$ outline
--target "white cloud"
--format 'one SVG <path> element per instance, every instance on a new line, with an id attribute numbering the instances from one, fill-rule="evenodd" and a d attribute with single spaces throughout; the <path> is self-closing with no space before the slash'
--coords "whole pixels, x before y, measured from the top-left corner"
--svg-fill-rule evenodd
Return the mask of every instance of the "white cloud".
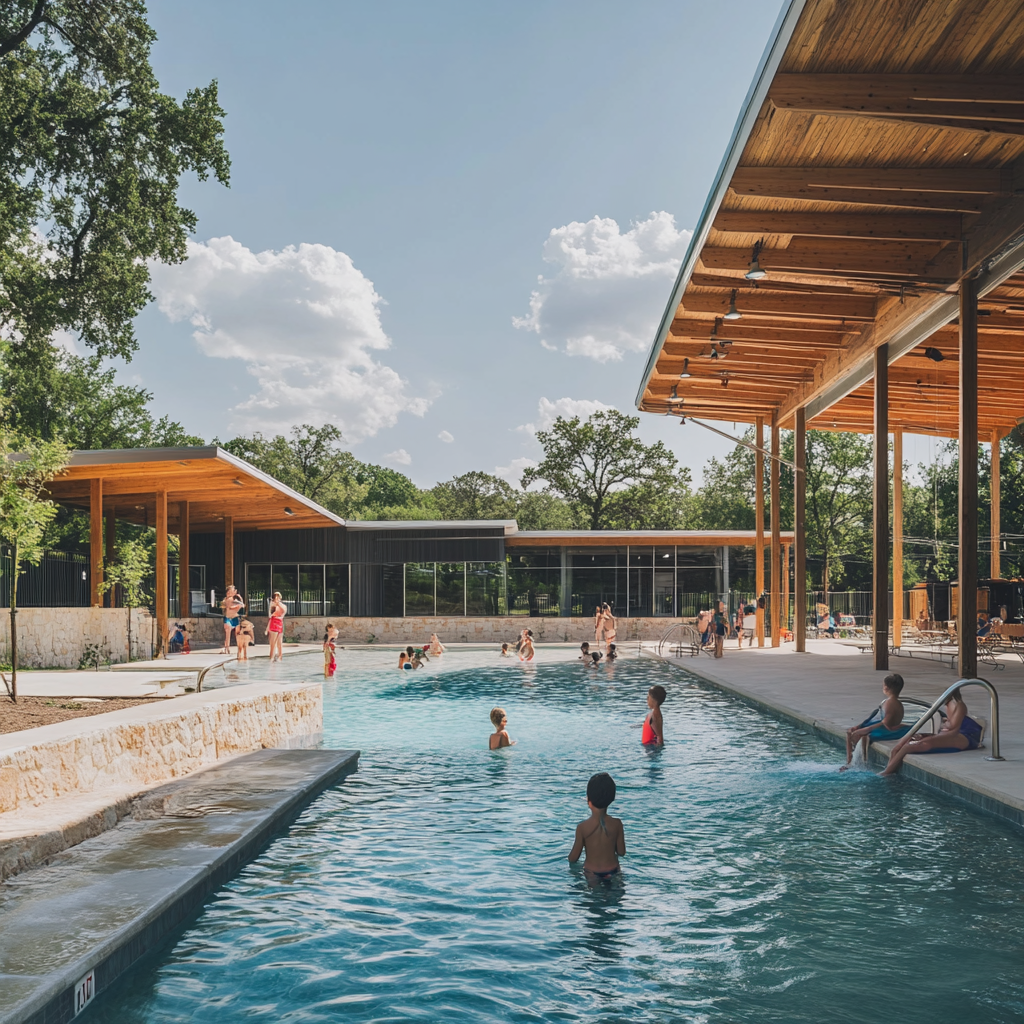
<path id="1" fill-rule="evenodd" d="M 555 268 L 551 277 L 539 276 L 537 289 L 531 293 L 529 316 L 512 318 L 515 326 L 538 333 L 545 348 L 564 346 L 568 355 L 584 355 L 601 362 L 621 360 L 626 352 L 643 351 L 650 345 L 692 233 L 677 229 L 672 215 L 657 211 L 622 234 L 615 219 L 594 217 L 586 223 L 576 222 L 552 230 L 543 248 L 543 259 Z"/>
<path id="2" fill-rule="evenodd" d="M 543 396 L 538 403 L 537 421 L 521 425 L 517 430 L 534 435 L 538 430 L 546 430 L 551 428 L 559 416 L 568 419 L 577 416 L 585 419 L 595 412 L 615 408 L 596 400 L 578 400 L 566 397 L 553 401 Z"/>
<path id="3" fill-rule="evenodd" d="M 509 466 L 498 466 L 494 468 L 493 475 L 502 479 L 516 487 L 520 487 L 522 474 L 528 468 L 538 465 L 536 460 L 524 457 L 511 460 Z M 533 486 L 539 489 L 544 484 L 538 483 Z"/>
<path id="4" fill-rule="evenodd" d="M 203 352 L 210 357 L 240 359 L 259 382 L 258 390 L 234 409 L 233 430 L 280 430 L 295 424 L 333 422 L 340 426 L 349 441 L 360 441 L 395 423 L 401 410 L 422 416 L 430 400 L 409 395 L 406 383 L 394 369 L 378 361 L 373 354 L 391 347 L 380 321 L 379 308 L 383 300 L 346 254 L 324 245 L 308 243 L 255 253 L 228 236 L 201 243 L 189 241 L 189 259 L 180 265 L 152 264 L 151 271 L 158 308 L 172 321 L 188 320 L 195 329 L 192 335 Z"/>
<path id="5" fill-rule="evenodd" d="M 447 443 L 452 443 L 454 440 L 454 436 L 450 432 L 446 430 L 442 430 L 438 435 L 438 437 L 442 442 Z"/>
<path id="6" fill-rule="evenodd" d="M 412 457 L 403 447 L 395 451 L 385 454 L 384 459 L 400 465 L 407 466 L 412 463 Z"/>

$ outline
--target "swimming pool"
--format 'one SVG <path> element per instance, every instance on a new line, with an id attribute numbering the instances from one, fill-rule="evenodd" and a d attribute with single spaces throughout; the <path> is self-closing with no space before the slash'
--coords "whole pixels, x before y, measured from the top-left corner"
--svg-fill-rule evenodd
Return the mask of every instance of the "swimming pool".
<path id="1" fill-rule="evenodd" d="M 398 673 L 390 651 L 343 651 L 338 679 L 325 685 L 325 745 L 362 749 L 359 772 L 317 800 L 290 830 L 221 890 L 171 950 L 138 968 L 83 1015 L 83 1021 L 139 1022 L 200 1021 L 540 1021 L 847 1022 L 1024 1021 L 1024 838 L 1010 827 L 924 793 L 902 778 L 884 780 L 867 771 L 838 775 L 838 751 L 652 660 L 623 660 L 594 672 L 543 649 L 536 665 L 500 661 L 494 654 L 451 653 L 421 671 Z M 588 776 L 603 769 L 615 776 L 620 794 L 610 810 L 624 819 L 629 854 L 620 880 L 593 886 L 565 861 L 576 823 L 588 814 L 583 794 Z M 638 744 L 647 688 L 656 682 L 667 686 L 666 747 L 650 753 Z M 488 752 L 489 712 L 495 703 L 506 707 L 515 748 Z M 298 673 L 310 666 L 297 659 L 264 671 Z"/>

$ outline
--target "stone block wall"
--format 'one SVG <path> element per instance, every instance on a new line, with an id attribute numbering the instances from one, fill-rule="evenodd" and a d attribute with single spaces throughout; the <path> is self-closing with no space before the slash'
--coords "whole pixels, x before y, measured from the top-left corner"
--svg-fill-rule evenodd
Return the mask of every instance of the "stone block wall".
<path id="1" fill-rule="evenodd" d="M 23 608 L 17 614 L 19 666 L 26 668 L 78 668 L 89 644 L 98 645 L 101 661 L 120 663 L 128 660 L 128 610 L 122 609 L 76 608 Z M 147 609 L 132 609 L 132 660 L 149 659 L 151 655 L 154 636 L 154 621 Z M 0 660 L 10 663 L 10 615 L 0 608 Z"/>
<path id="2" fill-rule="evenodd" d="M 316 683 L 282 688 L 272 684 L 254 684 L 255 693 L 231 695 L 222 691 L 177 698 L 163 705 L 117 711 L 90 719 L 81 719 L 5 737 L 4 749 L 0 749 L 0 813 L 43 804 L 49 800 L 78 793 L 94 793 L 105 788 L 121 792 L 178 778 L 222 758 L 263 748 L 301 745 L 319 740 L 323 729 L 322 685 Z"/>

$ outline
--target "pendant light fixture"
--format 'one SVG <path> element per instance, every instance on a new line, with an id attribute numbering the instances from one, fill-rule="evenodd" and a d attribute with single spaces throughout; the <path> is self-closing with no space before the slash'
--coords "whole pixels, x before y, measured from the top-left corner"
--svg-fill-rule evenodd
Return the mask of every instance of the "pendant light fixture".
<path id="1" fill-rule="evenodd" d="M 682 379 L 690 378 L 692 376 L 688 369 L 688 358 L 684 358 L 684 364 L 683 369 L 679 376 Z"/>
<path id="2" fill-rule="evenodd" d="M 737 291 L 734 289 L 731 294 L 729 309 L 724 316 L 724 319 L 731 321 L 740 319 L 742 315 L 738 310 L 736 306 L 736 299 Z"/>
<path id="3" fill-rule="evenodd" d="M 749 269 L 745 275 L 746 280 L 754 281 L 758 281 L 767 276 L 767 272 L 759 265 L 759 254 L 763 245 L 763 239 L 760 239 L 753 247 L 751 260 Z"/>

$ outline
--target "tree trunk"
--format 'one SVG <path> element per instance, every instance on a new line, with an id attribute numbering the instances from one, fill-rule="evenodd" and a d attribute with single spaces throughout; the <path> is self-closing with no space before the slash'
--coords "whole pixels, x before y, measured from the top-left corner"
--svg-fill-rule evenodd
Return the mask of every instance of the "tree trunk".
<path id="1" fill-rule="evenodd" d="M 17 672 L 18 662 L 17 639 L 17 591 L 19 579 L 19 545 L 15 544 L 12 551 L 12 577 L 10 606 L 11 634 L 11 665 L 12 669 L 11 682 L 11 698 L 13 703 L 17 703 Z"/>

